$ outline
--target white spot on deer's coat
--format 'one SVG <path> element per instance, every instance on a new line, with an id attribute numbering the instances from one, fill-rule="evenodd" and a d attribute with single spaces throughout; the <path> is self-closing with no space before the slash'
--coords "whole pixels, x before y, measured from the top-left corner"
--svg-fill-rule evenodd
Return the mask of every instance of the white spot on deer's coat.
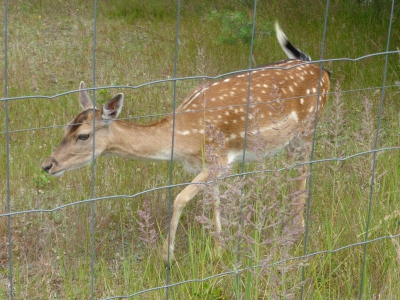
<path id="1" fill-rule="evenodd" d="M 313 93 L 316 93 L 317 89 L 316 91 L 316 88 L 312 88 Z"/>
<path id="2" fill-rule="evenodd" d="M 219 84 L 219 82 L 216 82 L 211 85 L 214 86 L 215 86 Z"/>
<path id="3" fill-rule="evenodd" d="M 314 108 L 313 106 L 308 109 L 308 110 L 310 113 L 313 112 Z"/>
<path id="4" fill-rule="evenodd" d="M 304 98 L 301 98 L 300 100 L 300 104 L 304 104 Z"/>
<path id="5" fill-rule="evenodd" d="M 191 133 L 189 132 L 191 131 L 188 130 L 184 131 L 183 132 L 181 131 L 176 132 L 180 135 L 188 135 Z"/>
<path id="6" fill-rule="evenodd" d="M 224 82 L 228 82 L 232 79 L 228 78 L 224 80 Z"/>
<path id="7" fill-rule="evenodd" d="M 289 116 L 289 117 L 293 119 L 294 119 L 297 123 L 299 119 L 298 118 L 298 113 L 297 115 L 296 111 L 292 111 Z"/>

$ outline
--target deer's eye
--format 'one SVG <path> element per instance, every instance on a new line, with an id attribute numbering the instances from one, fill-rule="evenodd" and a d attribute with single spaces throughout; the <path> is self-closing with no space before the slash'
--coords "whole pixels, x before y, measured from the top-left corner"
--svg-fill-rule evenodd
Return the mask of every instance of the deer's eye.
<path id="1" fill-rule="evenodd" d="M 87 140 L 90 136 L 90 134 L 79 134 L 77 138 L 77 140 Z"/>

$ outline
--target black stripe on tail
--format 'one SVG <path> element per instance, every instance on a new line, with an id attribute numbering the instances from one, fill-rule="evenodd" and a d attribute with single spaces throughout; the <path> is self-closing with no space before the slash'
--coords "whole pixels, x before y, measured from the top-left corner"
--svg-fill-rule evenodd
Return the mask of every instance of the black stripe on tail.
<path id="1" fill-rule="evenodd" d="M 286 36 L 280 27 L 278 23 L 275 23 L 275 26 L 277 38 L 279 43 L 284 51 L 290 59 L 297 59 L 305 61 L 311 61 L 311 57 L 308 55 L 304 53 L 293 45 Z"/>

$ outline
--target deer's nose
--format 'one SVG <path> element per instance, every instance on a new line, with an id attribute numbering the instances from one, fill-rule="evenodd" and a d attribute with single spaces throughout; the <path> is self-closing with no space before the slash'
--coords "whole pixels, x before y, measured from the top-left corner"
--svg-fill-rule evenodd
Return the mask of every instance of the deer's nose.
<path id="1" fill-rule="evenodd" d="M 53 165 L 54 164 L 50 164 L 46 166 L 42 166 L 43 171 L 46 171 L 44 172 L 49 173 L 49 171 Z"/>
<path id="2" fill-rule="evenodd" d="M 46 173 L 49 173 L 49 170 L 52 168 L 53 164 L 51 163 L 47 165 L 43 165 L 42 168 Z"/>

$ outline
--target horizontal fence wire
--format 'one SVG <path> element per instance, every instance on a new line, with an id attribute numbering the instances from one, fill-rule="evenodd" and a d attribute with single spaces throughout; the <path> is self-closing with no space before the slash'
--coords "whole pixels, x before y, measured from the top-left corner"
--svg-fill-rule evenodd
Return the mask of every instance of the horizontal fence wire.
<path id="1" fill-rule="evenodd" d="M 223 272 L 199 279 L 191 279 L 174 283 L 167 286 L 160 286 L 151 288 L 127 295 L 114 296 L 105 298 L 102 299 L 105 300 L 118 299 L 125 298 L 131 298 L 142 294 L 151 292 L 166 288 L 178 286 L 184 284 L 205 282 L 216 278 L 236 275 L 249 270 L 250 269 L 258 269 L 266 266 L 264 265 L 257 265 L 254 266 Z M 298 260 L 305 260 L 317 256 L 327 254 L 332 254 L 337 253 L 344 250 L 353 248 L 359 246 L 363 246 L 367 244 L 370 244 L 384 240 L 391 239 L 400 238 L 400 233 L 396 235 L 381 236 L 377 238 L 366 241 L 354 243 L 341 247 L 330 250 L 326 250 L 318 251 L 307 254 L 300 256 L 293 257 L 268 264 L 267 267 L 274 267 L 291 261 Z"/>
<path id="2" fill-rule="evenodd" d="M 233 71 L 213 76 L 205 75 L 187 76 L 183 77 L 169 78 L 146 82 L 135 86 L 127 85 L 117 85 L 85 88 L 84 90 L 89 91 L 107 89 L 138 89 L 149 86 L 163 83 L 176 82 L 188 80 L 193 80 L 204 79 L 213 80 L 242 73 L 267 69 L 272 70 L 287 70 L 295 68 L 299 66 L 310 64 L 315 64 L 331 62 L 343 62 L 341 61 L 356 62 L 369 58 L 379 56 L 383 56 L 391 54 L 399 54 L 400 50 L 395 50 L 391 51 L 374 53 L 361 56 L 354 58 L 342 57 L 344 58 L 332 58 L 300 63 L 290 67 L 267 66 L 263 66 L 252 68 Z M 75 93 L 79 92 L 81 90 L 69 90 L 64 92 L 49 96 L 43 95 L 33 95 L 9 97 L 0 98 L 0 101 L 20 100 L 35 99 L 35 98 L 42 99 L 53 99 Z M 363 90 L 368 88 L 361 89 L 347 90 L 349 92 Z M 377 87 L 381 88 L 382 86 Z"/>
<path id="3" fill-rule="evenodd" d="M 256 171 L 240 172 L 216 178 L 218 179 L 204 182 L 197 182 L 195 183 L 189 182 L 160 186 L 144 190 L 140 192 L 130 195 L 123 194 L 89 198 L 72 202 L 47 209 L 37 209 L 9 212 L 0 214 L 0 217 L 14 216 L 23 214 L 42 213 L 49 213 L 64 209 L 73 206 L 91 203 L 94 201 L 103 201 L 112 199 L 127 198 L 133 198 L 150 193 L 161 190 L 179 187 L 184 187 L 192 184 L 197 185 L 211 185 L 217 181 L 238 177 L 247 176 L 263 173 L 283 172 L 291 170 L 304 165 L 332 162 L 343 162 L 362 156 L 381 152 L 396 151 L 400 151 L 400 146 L 396 147 L 389 147 L 359 152 L 352 155 L 342 157 L 328 158 L 311 161 L 306 161 L 288 166 L 272 170 L 273 169 L 267 169 L 260 171 Z"/>
<path id="4" fill-rule="evenodd" d="M 67 92 L 58 94 L 51 96 L 33 96 L 15 97 L 0 99 L 0 101 L 22 100 L 25 99 L 47 99 L 52 100 L 64 95 L 69 94 L 77 93 L 81 90 L 73 90 Z M 118 120 L 127 121 L 137 121 L 142 119 L 157 118 L 162 118 L 171 114 L 169 113 L 160 113 L 156 114 L 147 114 L 143 115 L 126 117 L 122 118 L 118 118 Z M 400 86 L 399 84 L 392 84 L 394 85 L 377 86 L 366 88 L 358 89 L 354 89 L 344 90 L 340 92 L 343 94 L 357 92 L 361 92 L 375 90 L 394 88 L 399 88 Z M 8 130 L 9 133 L 17 133 L 21 132 L 41 130 L 46 129 L 50 129 L 63 128 L 69 124 L 65 123 L 64 124 L 48 126 L 34 127 L 25 128 L 21 129 Z M 124 88 L 129 89 L 138 89 L 138 86 L 101 86 L 103 87 L 89 88 L 82 89 L 82 91 L 88 91 L 110 89 L 120 89 Z M 212 110 L 221 108 L 238 107 L 243 107 L 247 105 L 245 103 L 241 105 L 220 106 Z M 184 114 L 191 113 L 205 110 L 190 110 L 188 113 L 187 111 L 181 112 L 176 112 L 176 115 L 180 114 Z M 299 99 L 297 98 L 282 98 L 282 100 L 289 101 Z M 315 96 L 316 95 L 311 94 L 303 97 L 303 98 Z M 195 76 L 195 78 L 203 79 L 203 76 Z M 271 102 L 259 102 L 259 104 L 267 104 Z M 326 95 L 334 95 L 334 92 L 330 92 Z M 0 134 L 6 134 L 6 131 L 0 131 Z M 78 125 L 82 123 L 74 123 L 73 125 Z M 395 52 L 400 54 L 400 50 Z M 252 69 L 251 71 L 256 69 Z"/>
<path id="5" fill-rule="evenodd" d="M 33 214 L 50 213 L 78 205 L 91 204 L 91 284 L 91 299 L 94 299 L 95 273 L 95 265 L 96 261 L 94 240 L 95 232 L 95 221 L 94 206 L 96 202 L 135 198 L 155 191 L 164 190 L 169 190 L 169 213 L 171 217 L 172 201 L 172 189 L 178 187 L 184 187 L 191 184 L 204 185 L 214 184 L 213 180 L 195 183 L 187 182 L 172 185 L 173 173 L 173 153 L 171 153 L 171 161 L 169 179 L 169 184 L 149 189 L 130 195 L 123 194 L 100 197 L 95 197 L 94 188 L 95 164 L 92 165 L 91 198 L 80 200 L 46 209 L 41 208 L 19 211 L 11 211 L 10 194 L 10 162 L 9 135 L 12 133 L 59 128 L 66 126 L 66 124 L 49 126 L 25 128 L 10 130 L 8 116 L 8 102 L 13 101 L 22 101 L 32 99 L 45 99 L 52 100 L 78 92 L 81 90 L 71 90 L 50 96 L 41 95 L 8 97 L 7 81 L 8 75 L 7 59 L 8 55 L 7 43 L 8 1 L 5 0 L 4 38 L 4 96 L 0 101 L 4 102 L 6 115 L 5 122 L 5 131 L 0 132 L 6 136 L 6 194 L 7 212 L 0 215 L 7 218 L 8 238 L 9 285 L 10 287 L 9 298 L 14 299 L 13 275 L 12 244 L 12 234 L 11 217 L 24 214 Z M 389 239 L 399 238 L 400 234 L 383 236 L 372 239 L 367 238 L 370 224 L 370 214 L 374 189 L 375 167 L 378 153 L 392 151 L 399 151 L 400 147 L 386 147 L 378 148 L 378 142 L 385 89 L 398 87 L 398 85 L 387 85 L 386 80 L 388 55 L 400 54 L 400 50 L 394 51 L 389 51 L 391 17 L 388 33 L 389 38 L 386 51 L 368 54 L 354 58 L 337 58 L 317 60 L 310 62 L 314 64 L 348 62 L 357 62 L 368 58 L 385 56 L 385 67 L 382 85 L 360 89 L 352 89 L 340 92 L 345 93 L 360 92 L 370 90 L 381 90 L 381 98 L 374 147 L 370 150 L 359 152 L 343 157 L 333 157 L 321 159 L 313 159 L 313 155 L 309 160 L 273 170 L 267 169 L 260 171 L 245 172 L 243 167 L 241 172 L 221 177 L 216 180 L 255 175 L 261 173 L 284 172 L 305 165 L 310 166 L 317 164 L 331 162 L 344 162 L 361 156 L 373 154 L 373 159 L 369 205 L 365 236 L 365 241 L 357 242 L 336 248 L 307 253 L 306 240 L 304 246 L 304 254 L 286 259 L 269 263 L 268 268 L 296 260 L 302 261 L 312 257 L 335 253 L 360 246 L 364 247 L 364 263 L 361 271 L 364 278 L 366 261 L 367 245 Z M 198 76 L 176 77 L 179 45 L 179 23 L 180 1 L 178 1 L 177 9 L 178 13 L 176 31 L 174 66 L 174 74 L 172 78 L 153 81 L 134 86 L 128 85 L 119 85 L 95 87 L 96 69 L 95 65 L 96 57 L 96 33 L 93 38 L 93 87 L 84 89 L 93 93 L 93 100 L 95 100 L 95 92 L 99 90 L 128 89 L 133 90 L 163 83 L 174 83 L 173 106 L 173 116 L 175 117 L 177 83 L 186 80 L 197 80 L 201 79 L 214 80 L 228 76 L 267 68 L 274 69 L 289 69 L 278 67 L 262 67 L 252 68 L 251 55 L 250 53 L 250 68 L 226 73 L 216 76 Z M 169 289 L 176 286 L 198 282 L 205 282 L 216 278 L 228 276 L 236 276 L 250 268 L 242 268 L 219 273 L 202 278 L 186 280 L 174 283 L 170 283 L 168 270 L 165 285 L 142 290 L 128 295 L 112 296 L 103 300 L 130 298 L 155 291 L 165 289 L 166 293 L 165 298 L 169 299 Z M 120 120 L 135 120 L 147 118 L 163 117 L 170 114 L 151 114 L 125 118 Z M 97 1 L 95 0 L 94 19 L 94 34 L 96 31 Z M 360 285 L 359 299 L 362 299 L 363 279 Z M 256 6 L 254 5 L 253 35 L 254 31 Z M 257 269 L 265 266 L 257 265 L 250 269 Z M 250 74 L 248 92 L 250 97 Z M 95 147 L 95 139 L 93 139 L 93 150 Z M 249 108 L 249 100 L 247 106 L 247 113 Z M 392 14 L 394 2 L 392 0 Z M 171 137 L 173 140 L 174 132 Z M 93 154 L 93 163 L 95 158 Z"/>

